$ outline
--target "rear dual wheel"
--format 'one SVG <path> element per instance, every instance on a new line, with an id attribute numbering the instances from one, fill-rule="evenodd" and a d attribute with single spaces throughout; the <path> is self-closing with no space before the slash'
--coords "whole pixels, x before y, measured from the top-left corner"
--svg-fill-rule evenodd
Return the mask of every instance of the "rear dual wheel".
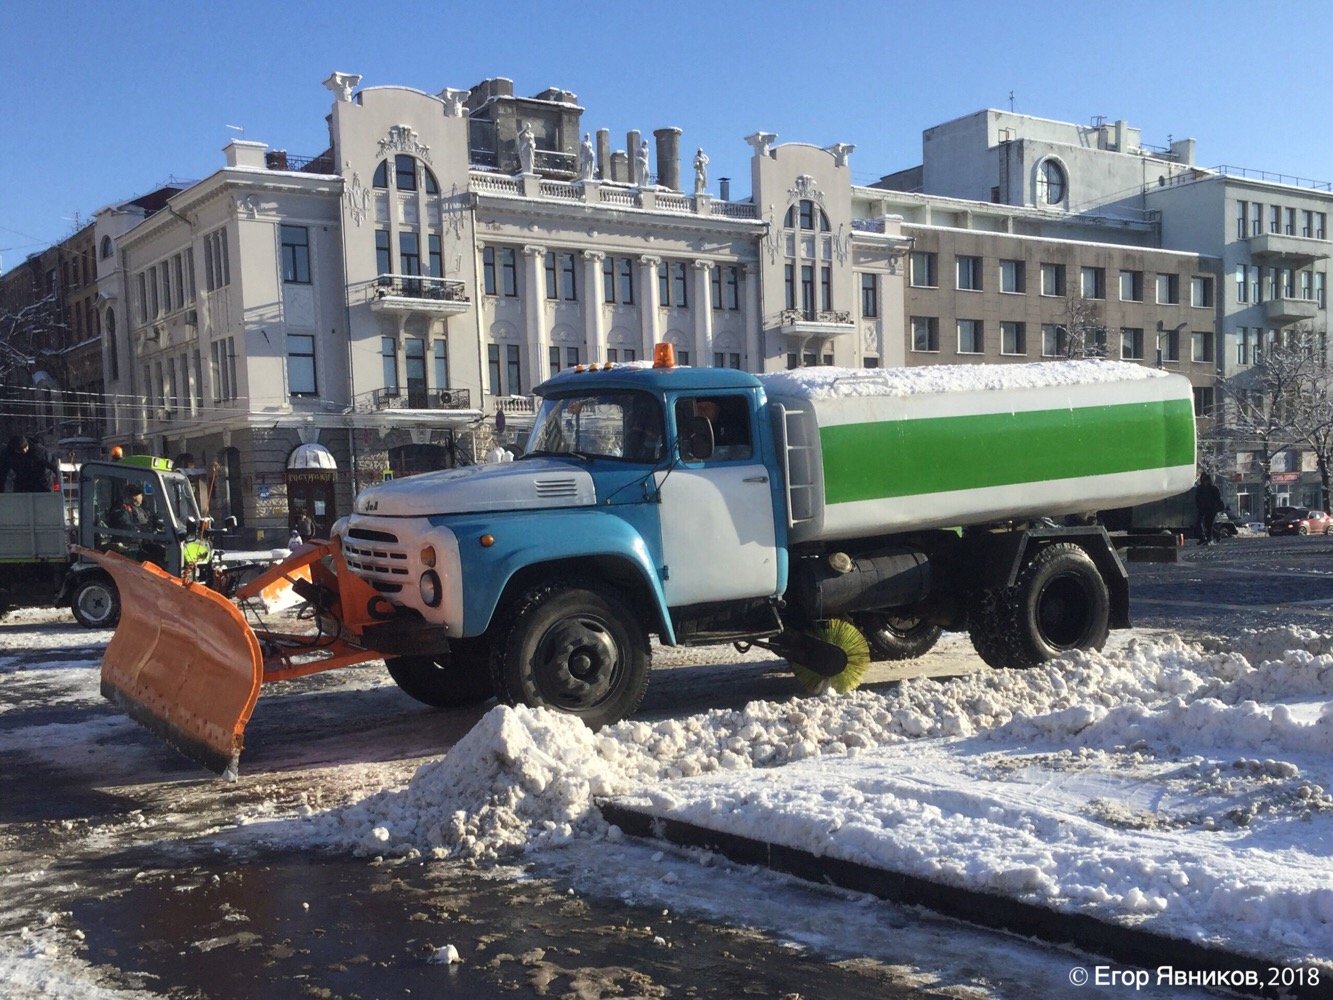
<path id="1" fill-rule="evenodd" d="M 1110 599 L 1108 588 L 1090 555 L 1074 543 L 1055 543 L 1044 548 L 1023 568 L 1013 586 L 983 591 L 973 608 L 968 628 L 975 648 L 984 661 L 994 667 L 1032 667 L 1074 649 L 1101 649 L 1109 635 Z"/>
<path id="2" fill-rule="evenodd" d="M 930 651 L 938 641 L 942 633 L 942 628 L 917 617 L 878 612 L 858 615 L 854 621 L 869 642 L 871 661 L 897 661 L 915 659 Z"/>

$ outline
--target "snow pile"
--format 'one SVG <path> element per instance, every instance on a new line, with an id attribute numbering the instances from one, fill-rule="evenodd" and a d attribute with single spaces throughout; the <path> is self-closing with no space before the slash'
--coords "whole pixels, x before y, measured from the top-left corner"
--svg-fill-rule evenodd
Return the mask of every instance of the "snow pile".
<path id="1" fill-rule="evenodd" d="M 594 838 L 619 838 L 595 807 L 604 798 L 720 830 L 1130 923 L 1149 921 L 1162 933 L 1227 944 L 1270 958 L 1333 960 L 1333 881 L 1327 859 L 1333 825 L 1333 637 L 1285 629 L 1247 634 L 1229 646 L 1134 641 L 1115 654 L 1079 653 L 1032 670 L 982 672 L 944 681 L 911 679 L 889 694 L 863 691 L 783 703 L 765 702 L 660 722 L 626 721 L 594 734 L 572 718 L 543 710 L 495 707 L 444 758 L 423 766 L 403 789 L 383 790 L 347 808 L 308 817 L 285 837 L 365 853 L 493 860 Z"/>
<path id="2" fill-rule="evenodd" d="M 770 394 L 814 398 L 861 395 L 887 396 L 906 396 L 914 394 L 987 390 L 1002 391 L 1030 388 L 1136 381 L 1166 376 L 1167 372 L 1134 363 L 1101 359 L 1082 359 L 1017 364 L 937 365 L 905 368 L 857 369 L 823 366 L 763 374 L 758 376 Z"/>

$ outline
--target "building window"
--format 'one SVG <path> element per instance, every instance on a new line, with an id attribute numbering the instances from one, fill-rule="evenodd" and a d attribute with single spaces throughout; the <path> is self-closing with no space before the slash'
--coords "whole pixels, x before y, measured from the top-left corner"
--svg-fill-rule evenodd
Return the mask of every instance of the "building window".
<path id="1" fill-rule="evenodd" d="M 112 240 L 110 236 L 104 236 L 101 241 L 101 245 L 100 255 L 102 259 L 109 259 L 114 254 L 114 248 Z"/>
<path id="2" fill-rule="evenodd" d="M 1100 267 L 1082 267 L 1080 272 L 1082 297 L 1086 299 L 1102 299 L 1106 298 L 1105 281 L 1105 269 Z"/>
<path id="3" fill-rule="evenodd" d="M 1245 264 L 1238 264 L 1236 268 L 1236 299 L 1238 303 L 1248 303 L 1248 295 L 1247 268 Z"/>
<path id="4" fill-rule="evenodd" d="M 736 352 L 715 352 L 713 356 L 713 366 L 717 368 L 728 368 L 740 370 L 741 366 L 741 355 Z"/>
<path id="5" fill-rule="evenodd" d="M 1212 333 L 1208 331 L 1193 331 L 1192 336 L 1192 350 L 1191 357 L 1194 362 L 1211 362 L 1214 358 Z"/>
<path id="6" fill-rule="evenodd" d="M 1046 296 L 1063 296 L 1065 292 L 1065 264 L 1042 263 L 1041 268 L 1041 295 Z"/>
<path id="7" fill-rule="evenodd" d="M 740 268 L 736 266 L 719 266 L 714 269 L 714 276 L 721 275 L 721 304 L 715 307 L 733 311 L 739 311 L 739 292 Z"/>
<path id="8" fill-rule="evenodd" d="M 1009 321 L 1003 321 L 1000 325 L 1000 355 L 1025 355 L 1028 351 L 1028 326 L 1024 323 L 1009 323 Z"/>
<path id="9" fill-rule="evenodd" d="M 1125 360 L 1142 360 L 1144 356 L 1144 332 L 1142 328 L 1121 328 L 1121 358 Z"/>
<path id="10" fill-rule="evenodd" d="M 1213 386 L 1194 386 L 1193 391 L 1193 402 L 1195 416 L 1204 418 L 1211 417 L 1215 406 L 1215 394 Z"/>
<path id="11" fill-rule="evenodd" d="M 206 286 L 209 291 L 214 291 L 230 284 L 228 249 L 225 229 L 218 229 L 204 236 Z"/>
<path id="12" fill-rule="evenodd" d="M 483 274 L 483 289 L 485 295 L 497 295 L 496 249 L 488 246 L 483 248 L 482 270 Z"/>
<path id="13" fill-rule="evenodd" d="M 938 318 L 914 316 L 911 320 L 913 343 L 912 351 L 923 352 L 939 352 Z"/>
<path id="14" fill-rule="evenodd" d="M 508 343 L 505 347 L 506 378 L 510 394 L 515 395 L 522 395 L 522 388 L 520 357 L 520 346 Z"/>
<path id="15" fill-rule="evenodd" d="M 1041 352 L 1043 357 L 1065 357 L 1068 352 L 1068 339 L 1067 330 L 1062 326 L 1055 324 L 1042 324 L 1042 341 Z"/>
<path id="16" fill-rule="evenodd" d="M 791 229 L 796 228 L 798 223 L 800 229 L 810 231 L 817 229 L 821 232 L 830 232 L 830 227 L 827 214 L 812 201 L 808 199 L 802 199 L 798 205 L 793 205 L 788 208 L 784 222 L 785 228 Z"/>
<path id="17" fill-rule="evenodd" d="M 633 304 L 633 280 L 632 261 L 628 258 L 605 257 L 603 264 L 604 301 L 609 303 L 620 302 L 624 304 Z"/>
<path id="18" fill-rule="evenodd" d="M 119 363 L 116 318 L 114 310 L 109 307 L 106 311 L 106 317 L 103 325 L 107 338 L 107 375 L 112 380 L 119 380 Z"/>
<path id="19" fill-rule="evenodd" d="M 982 290 L 982 259 L 976 256 L 958 255 L 956 259 L 956 287 L 961 290 Z"/>
<path id="20" fill-rule="evenodd" d="M 1156 300 L 1158 304 L 1176 304 L 1179 302 L 1178 275 L 1159 273 L 1156 279 Z"/>
<path id="21" fill-rule="evenodd" d="M 317 393 L 315 350 L 315 339 L 313 335 L 288 333 L 287 338 L 288 366 L 288 384 L 290 395 L 313 395 Z"/>
<path id="22" fill-rule="evenodd" d="M 1120 275 L 1120 301 L 1143 301 L 1143 275 L 1141 271 L 1133 270 L 1121 270 Z"/>
<path id="23" fill-rule="evenodd" d="M 1213 281 L 1211 277 L 1205 276 L 1192 276 L 1191 281 L 1191 304 L 1196 307 L 1211 307 L 1213 303 Z"/>
<path id="24" fill-rule="evenodd" d="M 550 372 L 553 375 L 565 369 L 572 369 L 580 364 L 578 347 L 568 347 L 550 346 L 548 353 Z"/>
<path id="25" fill-rule="evenodd" d="M 861 297 L 861 313 L 863 318 L 875 318 L 878 314 L 878 275 L 873 273 L 862 273 L 860 277 Z"/>
<path id="26" fill-rule="evenodd" d="M 428 258 L 427 275 L 438 278 L 443 278 L 441 239 L 439 235 L 428 234 Z"/>
<path id="27" fill-rule="evenodd" d="M 1064 171 L 1060 164 L 1052 159 L 1046 159 L 1040 164 L 1038 178 L 1038 192 L 1040 203 L 1048 205 L 1059 205 L 1064 203 L 1067 189 L 1066 176 Z"/>
<path id="28" fill-rule="evenodd" d="M 576 270 L 575 254 L 571 252 L 556 253 L 548 251 L 545 257 L 546 285 L 546 298 L 551 299 L 559 298 L 569 301 L 577 301 Z"/>
<path id="29" fill-rule="evenodd" d="M 310 284 L 309 238 L 308 228 L 300 226 L 281 225 L 280 230 L 283 277 L 285 283 Z"/>
<path id="30" fill-rule="evenodd" d="M 443 339 L 436 339 L 433 345 L 433 362 L 435 382 L 435 389 L 442 390 L 449 388 L 448 355 L 448 348 L 447 341 Z"/>
<path id="31" fill-rule="evenodd" d="M 1002 321 L 1000 325 L 1001 341 L 1001 353 L 1008 355 L 1026 355 L 1026 340 L 1025 323 L 1019 322 Z"/>
<path id="32" fill-rule="evenodd" d="M 675 306 L 681 308 L 688 308 L 688 283 L 687 266 L 685 262 L 671 262 L 663 261 L 658 266 L 659 290 L 659 306 Z"/>
<path id="33" fill-rule="evenodd" d="M 1296 236 L 1296 210 L 1292 207 L 1287 207 L 1284 212 L 1285 224 L 1284 228 L 1285 235 Z"/>
<path id="34" fill-rule="evenodd" d="M 394 157 L 394 177 L 395 187 L 400 191 L 415 191 L 417 187 L 416 159 L 409 155 L 400 154 Z"/>
<path id="35" fill-rule="evenodd" d="M 393 337 L 381 337 L 382 378 L 386 395 L 392 397 L 397 397 L 399 390 L 399 384 L 396 357 L 396 344 Z"/>
<path id="36" fill-rule="evenodd" d="M 377 274 L 382 277 L 387 276 L 393 273 L 390 245 L 390 233 L 386 230 L 376 230 L 375 234 L 377 270 Z"/>
<path id="37" fill-rule="evenodd" d="M 213 341 L 210 347 L 210 371 L 215 403 L 236 399 L 238 394 L 233 338 L 229 337 Z"/>
<path id="38" fill-rule="evenodd" d="M 910 258 L 910 284 L 915 287 L 938 287 L 937 268 L 937 255 L 932 252 L 912 252 Z"/>
<path id="39" fill-rule="evenodd" d="M 1024 294 L 1026 290 L 1025 262 L 1021 260 L 1000 260 L 1000 291 L 1004 293 Z"/>
<path id="40" fill-rule="evenodd" d="M 1162 360 L 1170 362 L 1176 362 L 1180 361 L 1179 352 L 1179 333 L 1175 330 L 1170 330 L 1159 336 L 1159 349 L 1162 353 Z"/>
<path id="41" fill-rule="evenodd" d="M 958 354 L 981 354 L 984 350 L 984 331 L 982 321 L 971 319 L 958 319 L 957 324 Z"/>

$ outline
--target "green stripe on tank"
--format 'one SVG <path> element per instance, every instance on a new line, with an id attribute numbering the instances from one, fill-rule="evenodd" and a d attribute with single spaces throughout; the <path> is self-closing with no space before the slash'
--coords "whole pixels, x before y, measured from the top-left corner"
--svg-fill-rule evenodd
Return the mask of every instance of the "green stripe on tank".
<path id="1" fill-rule="evenodd" d="M 1192 401 L 1177 399 L 1155 402 L 827 426 L 820 429 L 826 503 L 833 504 L 1191 465 L 1195 462 Z"/>

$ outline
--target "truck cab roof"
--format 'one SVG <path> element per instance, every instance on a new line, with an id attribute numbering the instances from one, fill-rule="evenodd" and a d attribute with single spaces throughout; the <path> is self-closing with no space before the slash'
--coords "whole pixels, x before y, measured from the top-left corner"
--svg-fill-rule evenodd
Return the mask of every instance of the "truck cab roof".
<path id="1" fill-rule="evenodd" d="M 641 389 L 655 392 L 672 391 L 701 391 L 725 389 L 749 389 L 762 385 L 754 375 L 737 369 L 678 366 L 667 368 L 653 368 L 649 362 L 633 362 L 608 366 L 591 366 L 581 370 L 577 368 L 558 373 L 532 390 L 539 396 L 585 391 L 591 388 Z"/>

